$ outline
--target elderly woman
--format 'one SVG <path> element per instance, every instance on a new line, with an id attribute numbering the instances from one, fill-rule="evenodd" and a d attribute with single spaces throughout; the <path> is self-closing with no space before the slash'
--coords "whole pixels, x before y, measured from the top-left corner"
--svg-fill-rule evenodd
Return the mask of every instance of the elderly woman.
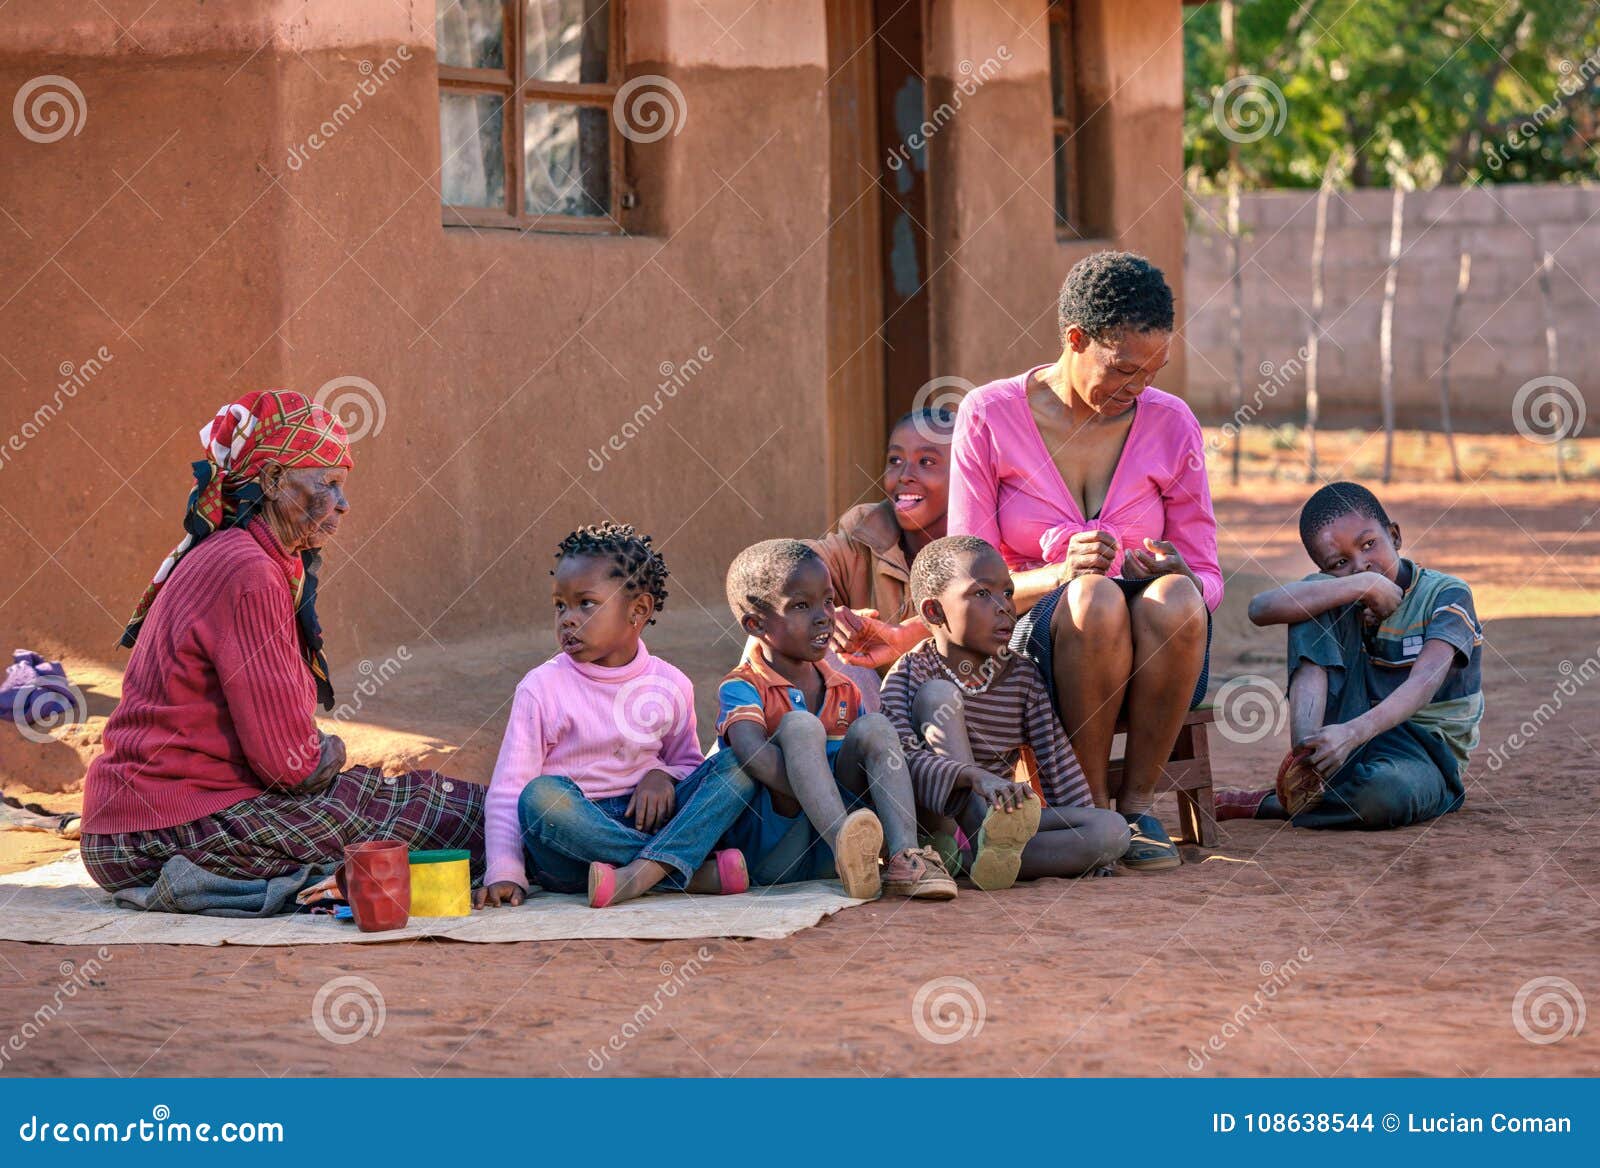
<path id="1" fill-rule="evenodd" d="M 349 842 L 396 837 L 418 848 L 470 848 L 476 869 L 482 865 L 484 789 L 422 771 L 388 777 L 366 767 L 346 768 L 343 742 L 318 730 L 312 714 L 317 700 L 331 710 L 333 701 L 314 604 L 320 551 L 349 509 L 343 488 L 352 465 L 347 436 L 335 417 L 297 392 L 252 392 L 220 412 L 200 433 L 207 457 L 195 465 L 183 540 L 159 569 L 122 637 L 131 649 L 121 701 L 107 722 L 104 753 L 92 763 L 86 779 L 82 851 L 87 870 L 102 887 L 113 891 L 153 884 L 168 861 L 181 856 L 218 877 L 272 879 L 337 861 Z"/>
<path id="2" fill-rule="evenodd" d="M 1011 644 L 1039 665 L 1098 806 L 1116 804 L 1134 833 L 1123 864 L 1139 870 L 1174 869 L 1182 859 L 1151 808 L 1161 765 L 1170 755 L 1186 713 L 1204 698 L 1212 611 L 1223 593 L 1200 427 L 1183 401 L 1149 385 L 1167 360 L 1174 322 L 1173 298 L 1161 272 L 1138 255 L 1102 251 L 1081 261 L 1068 273 L 1058 300 L 1062 354 L 1056 362 L 980 387 L 963 400 L 953 443 L 948 530 L 982 537 L 999 549 L 1011 570 L 1020 619 Z M 1109 756 L 1119 715 L 1127 716 L 1127 751 L 1119 789 L 1108 787 Z"/>

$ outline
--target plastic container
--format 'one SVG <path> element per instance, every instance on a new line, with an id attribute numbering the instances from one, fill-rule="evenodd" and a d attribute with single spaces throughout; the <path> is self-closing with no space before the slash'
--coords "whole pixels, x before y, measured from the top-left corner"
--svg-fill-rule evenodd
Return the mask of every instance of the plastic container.
<path id="1" fill-rule="evenodd" d="M 408 876 L 408 849 L 402 840 L 383 840 L 352 844 L 345 849 L 345 863 L 340 872 L 340 885 L 350 904 L 358 927 L 364 932 L 388 931 L 403 928 L 409 919 L 411 894 Z"/>
<path id="2" fill-rule="evenodd" d="M 412 915 L 420 917 L 450 917 L 471 915 L 470 854 L 467 850 L 431 850 L 410 852 L 410 910 Z"/>

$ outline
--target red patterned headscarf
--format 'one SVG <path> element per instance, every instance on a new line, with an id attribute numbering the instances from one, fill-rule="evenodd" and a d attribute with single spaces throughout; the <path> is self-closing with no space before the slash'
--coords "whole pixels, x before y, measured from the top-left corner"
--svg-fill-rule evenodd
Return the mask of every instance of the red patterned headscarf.
<path id="1" fill-rule="evenodd" d="M 353 467 L 346 431 L 335 416 L 300 393 L 287 390 L 253 391 L 222 409 L 199 433 L 207 458 L 192 464 L 196 485 L 190 493 L 184 523 L 186 535 L 159 568 L 138 604 L 120 642 L 131 649 L 150 607 L 179 560 L 197 544 L 218 530 L 243 525 L 260 512 L 264 499 L 258 478 L 266 462 L 274 461 L 290 469 L 314 467 Z M 333 695 L 314 606 L 319 552 L 308 549 L 286 572 L 293 597 L 304 652 L 324 707 L 332 709 Z"/>

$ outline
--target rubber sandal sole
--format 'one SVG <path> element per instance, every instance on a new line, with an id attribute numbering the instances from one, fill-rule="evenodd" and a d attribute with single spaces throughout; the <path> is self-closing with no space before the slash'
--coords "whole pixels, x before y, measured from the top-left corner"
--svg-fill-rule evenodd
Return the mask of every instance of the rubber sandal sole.
<path id="1" fill-rule="evenodd" d="M 986 814 L 979 831 L 974 857 L 967 874 L 974 885 L 981 890 L 994 891 L 1012 887 L 1018 877 L 1023 849 L 1038 831 L 1043 809 L 1037 798 L 1029 798 L 1016 810 L 1008 812 L 992 807 Z"/>
<path id="2" fill-rule="evenodd" d="M 882 825 L 873 812 L 863 809 L 848 814 L 839 830 L 834 848 L 836 869 L 846 895 L 852 899 L 869 900 L 878 898 L 883 890 L 878 858 L 883 844 Z"/>

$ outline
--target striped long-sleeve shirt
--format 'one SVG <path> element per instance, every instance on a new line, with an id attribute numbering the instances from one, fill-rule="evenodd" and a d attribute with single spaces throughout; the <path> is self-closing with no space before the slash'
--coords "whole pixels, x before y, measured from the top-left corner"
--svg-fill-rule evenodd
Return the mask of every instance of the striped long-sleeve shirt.
<path id="1" fill-rule="evenodd" d="M 975 765 L 997 775 L 1013 774 L 1023 745 L 1030 747 L 1036 759 L 1045 803 L 1051 806 L 1090 806 L 1092 799 L 1080 765 L 1054 711 L 1043 678 L 1028 659 L 1014 656 L 985 692 L 964 692 L 963 713 Z M 918 806 L 943 814 L 951 814 L 960 801 L 953 796 L 963 762 L 935 752 L 924 739 L 910 712 L 915 695 L 927 681 L 947 676 L 941 670 L 934 642 L 931 638 L 900 658 L 886 676 L 882 691 L 883 712 L 893 722 L 901 740 Z"/>

